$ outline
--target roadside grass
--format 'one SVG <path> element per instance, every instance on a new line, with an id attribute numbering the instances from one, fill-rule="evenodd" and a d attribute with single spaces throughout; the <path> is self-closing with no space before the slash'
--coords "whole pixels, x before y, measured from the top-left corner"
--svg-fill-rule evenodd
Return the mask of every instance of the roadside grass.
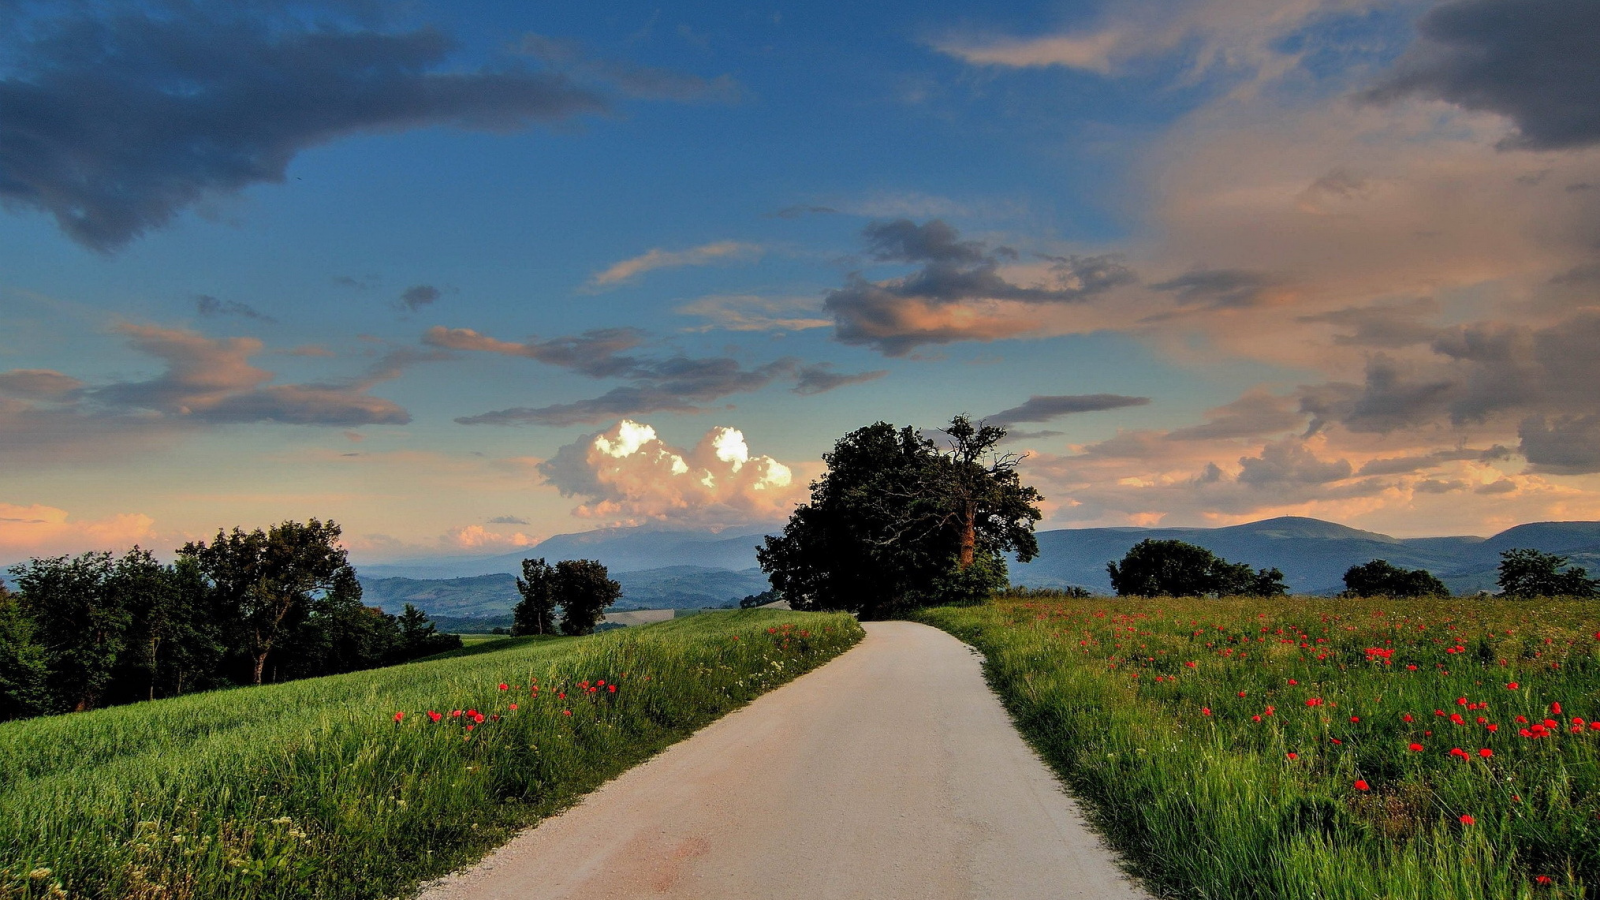
<path id="1" fill-rule="evenodd" d="M 507 641 L 477 653 L 273 686 L 225 691 L 0 725 L 0 899 L 55 897 L 226 900 L 230 898 L 380 898 L 408 894 L 421 882 L 471 861 L 525 827 L 732 709 L 836 656 L 862 638 L 860 627 L 847 615 L 740 610 L 574 639 Z"/>
<path id="2" fill-rule="evenodd" d="M 985 655 L 987 675 L 1027 737 L 1087 807 L 1090 816 L 1155 892 L 1172 896 L 1224 898 L 1471 900 L 1478 898 L 1578 898 L 1600 883 L 1600 692 L 1600 605 L 1582 602 L 1453 600 L 1123 599 L 1001 600 L 978 607 L 925 609 L 917 617 L 974 645 Z"/>

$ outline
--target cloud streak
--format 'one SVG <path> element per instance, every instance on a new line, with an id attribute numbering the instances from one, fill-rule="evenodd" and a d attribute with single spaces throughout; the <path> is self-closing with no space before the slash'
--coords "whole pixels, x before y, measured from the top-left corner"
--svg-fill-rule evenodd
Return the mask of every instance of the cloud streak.
<path id="1" fill-rule="evenodd" d="M 729 240 L 709 243 L 684 250 L 674 251 L 655 248 L 643 254 L 616 262 L 591 277 L 585 286 L 592 291 L 603 290 L 634 282 L 647 273 L 663 269 L 700 266 L 750 260 L 760 257 L 765 251 L 760 245 Z"/>
<path id="2" fill-rule="evenodd" d="M 1091 394 L 1087 395 L 1034 395 L 1021 405 L 1007 409 L 983 418 L 986 423 L 1006 428 L 1021 422 L 1045 422 L 1065 415 L 1119 409 L 1147 405 L 1151 402 L 1150 398 L 1110 394 Z"/>

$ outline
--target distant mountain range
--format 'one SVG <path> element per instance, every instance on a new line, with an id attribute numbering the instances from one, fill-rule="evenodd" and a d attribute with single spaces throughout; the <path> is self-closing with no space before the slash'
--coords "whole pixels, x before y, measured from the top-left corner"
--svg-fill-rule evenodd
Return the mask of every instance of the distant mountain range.
<path id="1" fill-rule="evenodd" d="M 1012 582 L 1037 587 L 1081 586 L 1097 592 L 1111 591 L 1105 566 L 1143 539 L 1177 539 L 1200 545 L 1231 561 L 1281 569 L 1296 593 L 1331 594 L 1343 589 L 1342 576 L 1349 567 L 1380 558 L 1399 566 L 1429 569 L 1458 594 L 1493 589 L 1501 551 L 1521 547 L 1570 556 L 1573 562 L 1600 574 L 1600 522 L 1555 522 L 1520 525 L 1489 538 L 1462 536 L 1399 539 L 1311 518 L 1283 517 L 1223 528 L 1089 528 L 1038 532 L 1040 555 L 1032 563 L 1011 565 Z M 541 556 L 552 562 L 572 558 L 599 559 L 624 586 L 622 608 L 713 607 L 768 588 L 756 565 L 755 548 L 766 534 L 757 532 L 734 535 L 678 530 L 622 528 L 556 536 L 518 553 L 487 557 L 448 557 L 363 566 L 359 570 L 369 599 L 391 610 L 409 601 L 435 615 L 502 615 L 516 601 L 512 573 L 519 573 L 522 558 Z"/>
<path id="2" fill-rule="evenodd" d="M 383 608 L 386 612 L 399 613 L 408 602 L 437 618 L 483 618 L 508 615 L 519 599 L 513 574 L 501 573 L 441 579 L 422 579 L 399 577 L 372 577 L 363 569 L 359 576 L 365 602 Z M 682 565 L 628 572 L 613 571 L 611 576 L 623 586 L 623 595 L 613 609 L 695 609 L 716 607 L 768 589 L 767 578 L 757 569 L 739 571 L 699 566 Z"/>

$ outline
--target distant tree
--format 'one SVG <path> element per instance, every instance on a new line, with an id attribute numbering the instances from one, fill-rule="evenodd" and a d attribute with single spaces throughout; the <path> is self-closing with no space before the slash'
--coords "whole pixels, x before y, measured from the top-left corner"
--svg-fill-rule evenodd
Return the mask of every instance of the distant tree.
<path id="1" fill-rule="evenodd" d="M 87 552 L 77 557 L 37 558 L 11 569 L 21 594 L 21 608 L 34 625 L 37 639 L 44 649 L 48 667 L 51 705 L 55 711 L 86 710 L 98 705 L 113 680 L 118 659 L 124 648 L 131 616 L 112 587 L 116 564 L 110 552 Z"/>
<path id="2" fill-rule="evenodd" d="M 606 567 L 595 560 L 562 560 L 555 567 L 555 593 L 563 612 L 560 628 L 564 634 L 573 635 L 590 634 L 603 619 L 605 610 L 619 599 L 622 590 L 619 583 L 609 578 Z"/>
<path id="3" fill-rule="evenodd" d="M 994 451 L 1005 430 L 956 416 L 945 431 L 950 443 L 944 452 L 915 430 L 879 422 L 844 435 L 824 457 L 829 470 L 811 486 L 811 502 L 795 510 L 781 536 L 766 538 L 757 559 L 774 587 L 797 609 L 852 611 L 866 618 L 888 618 L 927 604 L 972 602 L 987 597 L 1007 584 L 1005 553 L 1027 562 L 1038 552 L 1032 529 L 1039 516 L 1037 491 L 1021 483 L 1016 470 L 1019 457 Z"/>
<path id="4" fill-rule="evenodd" d="M 408 602 L 397 620 L 399 633 L 398 660 L 409 660 L 461 648 L 462 642 L 458 635 L 440 633 L 424 612 Z"/>
<path id="5" fill-rule="evenodd" d="M 1106 566 L 1113 586 L 1119 596 L 1278 596 L 1287 592 L 1283 574 L 1276 567 L 1253 570 L 1246 564 L 1229 562 L 1216 556 L 1209 550 L 1183 541 L 1145 539 L 1131 548 L 1120 563 L 1110 561 Z"/>
<path id="6" fill-rule="evenodd" d="M 1345 597 L 1378 597 L 1411 598 L 1433 596 L 1449 596 L 1450 592 L 1443 582 L 1426 569 L 1411 569 L 1395 566 L 1382 559 L 1377 559 L 1364 564 L 1350 567 L 1342 577 L 1346 586 Z"/>
<path id="7" fill-rule="evenodd" d="M 1564 597 L 1593 598 L 1600 595 L 1600 580 L 1590 578 L 1585 568 L 1575 566 L 1567 567 L 1568 557 L 1545 553 L 1532 549 L 1512 549 L 1502 552 L 1497 583 L 1505 596 L 1519 598 L 1542 597 Z"/>
<path id="8" fill-rule="evenodd" d="M 250 681 L 261 684 L 267 659 L 284 636 L 292 634 L 314 599 L 335 595 L 360 598 L 360 587 L 344 549 L 337 544 L 342 532 L 337 523 L 312 520 L 304 524 L 288 520 L 265 531 L 258 529 L 247 533 L 236 527 L 231 533 L 219 532 L 213 543 L 191 542 L 179 550 L 180 555 L 193 558 L 217 600 L 227 608 L 250 663 Z"/>
<path id="9" fill-rule="evenodd" d="M 745 609 L 756 608 L 782 600 L 782 594 L 775 590 L 770 589 L 759 593 L 743 597 L 738 604 L 738 608 Z"/>
<path id="10" fill-rule="evenodd" d="M 22 608 L 19 597 L 0 584 L 0 722 L 43 714 L 49 708 L 49 696 L 46 685 L 49 675 L 48 662 L 44 648 L 35 640 L 33 623 Z"/>
<path id="11" fill-rule="evenodd" d="M 512 635 L 539 635 L 554 634 L 556 630 L 555 616 L 557 605 L 555 569 L 547 564 L 544 558 L 522 560 L 522 577 L 516 580 L 517 589 L 521 597 L 513 612 Z"/>

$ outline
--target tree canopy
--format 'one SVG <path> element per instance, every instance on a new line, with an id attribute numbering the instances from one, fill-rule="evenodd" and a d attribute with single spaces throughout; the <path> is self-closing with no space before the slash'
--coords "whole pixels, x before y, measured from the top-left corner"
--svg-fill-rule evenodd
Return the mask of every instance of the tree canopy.
<path id="1" fill-rule="evenodd" d="M 1367 563 L 1350 567 L 1342 577 L 1346 586 L 1345 597 L 1379 597 L 1407 598 L 1451 595 L 1448 587 L 1430 572 L 1424 569 L 1408 569 L 1396 566 L 1383 559 L 1376 559 Z"/>
<path id="2" fill-rule="evenodd" d="M 866 618 L 888 618 L 923 605 L 979 601 L 1007 583 L 1006 553 L 1026 562 L 1038 553 L 1032 527 L 1040 517 L 1038 491 L 1021 483 L 1016 469 L 1021 457 L 995 450 L 1006 431 L 957 415 L 943 433 L 949 438 L 943 449 L 914 429 L 879 422 L 844 435 L 824 457 L 828 471 L 811 486 L 810 502 L 795 509 L 781 536 L 768 536 L 757 557 L 773 586 L 795 609 L 852 611 Z"/>
<path id="3" fill-rule="evenodd" d="M 1568 565 L 1569 558 L 1532 549 L 1519 548 L 1503 551 L 1498 570 L 1498 585 L 1505 596 L 1516 598 L 1545 597 L 1564 597 L 1593 598 L 1600 595 L 1600 580 L 1589 577 L 1586 568 Z"/>
<path id="4" fill-rule="evenodd" d="M 515 582 L 521 599 L 513 610 L 513 622 L 511 633 L 515 636 L 556 634 L 555 614 L 558 606 L 554 568 L 546 563 L 544 558 L 521 560 L 522 576 Z"/>
<path id="5" fill-rule="evenodd" d="M 1145 539 L 1130 549 L 1121 562 L 1107 562 L 1107 571 L 1118 596 L 1278 596 L 1288 593 L 1282 572 L 1276 568 L 1253 569 L 1245 563 L 1232 563 L 1199 546 L 1182 541 Z"/>

